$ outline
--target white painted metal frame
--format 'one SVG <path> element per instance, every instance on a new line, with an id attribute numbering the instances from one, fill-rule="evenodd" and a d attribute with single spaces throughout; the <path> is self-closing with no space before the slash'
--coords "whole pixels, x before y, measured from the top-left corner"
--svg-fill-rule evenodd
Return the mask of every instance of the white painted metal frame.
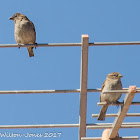
<path id="1" fill-rule="evenodd" d="M 123 102 L 118 103 L 117 104 L 115 103 L 108 103 L 108 105 L 114 106 L 119 105 L 123 105 Z M 106 104 L 106 102 L 101 102 L 97 103 L 98 106 L 102 106 Z M 140 105 L 140 102 L 132 102 L 131 105 Z"/>
<path id="2" fill-rule="evenodd" d="M 0 91 L 0 94 L 43 94 L 50 93 L 48 94 L 53 93 L 78 93 L 82 90 L 80 89 L 69 89 L 67 90 L 8 90 Z M 122 93 L 128 93 L 129 88 L 124 88 L 121 90 L 116 90 L 105 92 L 104 93 L 104 94 L 109 93 L 119 93 L 117 92 Z M 99 88 L 95 89 L 87 89 L 87 92 L 101 92 L 101 89 Z M 97 105 L 101 106 L 105 104 L 104 102 L 101 102 L 97 103 Z M 132 105 L 140 104 L 140 102 L 132 102 Z M 140 93 L 140 88 L 137 88 L 136 93 Z M 120 103 L 120 105 L 122 104 L 124 103 Z M 113 104 L 111 105 L 115 105 L 117 104 Z"/>
<path id="3" fill-rule="evenodd" d="M 79 124 L 38 124 L 36 125 L 0 125 L 0 129 L 17 129 L 32 128 L 68 128 L 75 127 L 79 127 Z"/>
<path id="4" fill-rule="evenodd" d="M 92 124 L 87 124 L 87 129 L 100 129 L 113 128 L 113 123 L 96 123 Z M 128 122 L 130 123 L 126 122 L 128 123 L 122 123 L 120 127 L 121 128 L 140 128 L 140 123 L 136 122 Z"/>
<path id="5" fill-rule="evenodd" d="M 133 85 L 133 90 L 131 90 L 132 87 L 130 87 L 129 93 L 127 93 L 124 99 L 124 103 L 121 107 L 118 112 L 118 117 L 116 117 L 113 123 L 113 128 L 110 130 L 109 137 L 111 139 L 116 137 L 120 127 L 121 127 L 123 121 L 125 117 L 130 106 L 135 95 L 136 90 L 136 86 L 134 86 Z"/>
<path id="6" fill-rule="evenodd" d="M 66 46 L 64 47 L 76 46 L 80 46 L 81 48 L 81 78 L 80 89 L 66 90 L 24 90 L 4 91 L 0 91 L 0 94 L 38 94 L 51 93 L 80 93 L 80 109 L 79 120 L 79 124 L 49 124 L 29 125 L 0 125 L 0 129 L 5 129 L 26 128 L 56 128 L 65 127 L 63 128 L 70 127 L 79 127 L 79 140 L 98 140 L 102 139 L 97 137 L 95 138 L 87 138 L 86 135 L 86 129 L 98 129 L 111 128 L 110 134 L 110 138 L 114 138 L 118 132 L 119 128 L 140 128 L 140 123 L 122 123 L 123 119 L 127 116 L 140 116 L 140 113 L 128 113 L 127 115 L 127 111 L 130 105 L 140 105 L 140 102 L 132 102 L 132 100 L 135 94 L 131 94 L 131 92 L 128 92 L 128 88 L 123 88 L 122 90 L 118 90 L 108 91 L 107 92 L 107 93 L 129 93 L 126 95 L 124 102 L 125 101 L 122 109 L 120 109 L 118 114 L 107 114 L 106 117 L 116 117 L 114 123 L 102 123 L 90 124 L 86 124 L 87 96 L 87 92 L 101 92 L 101 89 L 87 89 L 88 66 L 88 47 L 91 46 L 106 46 L 135 45 L 140 45 L 140 41 L 130 42 L 99 42 L 89 43 L 89 36 L 87 35 L 82 35 L 82 39 L 81 43 L 57 43 L 37 44 L 25 44 L 21 45 L 13 44 L 0 44 L 0 48 L 23 47 L 61 47 Z M 121 139 L 133 139 L 135 140 L 139 138 L 137 137 L 123 137 Z M 135 92 L 136 93 L 140 93 L 140 88 L 137 88 Z M 94 113 L 93 117 L 97 117 L 99 115 Z M 98 103 L 98 105 L 104 105 L 104 103 Z M 124 103 L 119 103 L 121 105 Z"/>
<path id="7" fill-rule="evenodd" d="M 126 117 L 140 117 L 140 113 L 128 113 L 127 112 Z M 106 114 L 106 117 L 118 117 L 118 114 Z M 96 117 L 97 119 L 98 115 L 99 114 L 92 114 L 92 117 Z"/>
<path id="8" fill-rule="evenodd" d="M 13 48 L 18 47 L 63 47 L 78 46 L 82 46 L 82 43 L 46 43 L 42 44 L 20 44 L 22 45 L 14 44 L 0 44 L 0 48 L 10 48 L 15 47 Z M 140 45 L 140 41 L 133 41 L 131 42 L 99 42 L 89 43 L 88 47 L 89 46 L 117 46 L 132 45 Z"/>
<path id="9" fill-rule="evenodd" d="M 121 137 L 120 140 L 139 140 L 139 137 L 137 136 L 129 136 L 125 137 Z M 84 137 L 86 138 L 81 138 L 81 140 L 101 140 L 101 137 Z"/>
<path id="10" fill-rule="evenodd" d="M 68 128 L 73 127 L 78 127 L 81 125 L 77 124 L 37 124 L 33 125 L 0 125 L 0 129 L 12 129 L 16 128 L 14 129 L 30 128 L 61 128 L 70 127 Z M 93 124 L 86 124 L 86 129 L 102 129 L 109 128 L 113 128 L 113 123 L 95 123 Z M 140 128 L 140 123 L 136 122 L 131 123 L 133 122 L 129 123 L 121 123 L 123 124 L 119 127 L 122 128 Z"/>
<path id="11" fill-rule="evenodd" d="M 87 85 L 88 69 L 88 53 L 89 39 L 88 35 L 82 35 L 82 40 L 81 55 L 81 81 L 80 85 L 81 83 L 80 88 L 81 88 L 80 95 L 80 108 L 79 123 L 80 127 L 79 125 L 79 140 L 81 140 L 81 137 L 85 137 L 86 135 L 86 121 L 87 105 Z"/>

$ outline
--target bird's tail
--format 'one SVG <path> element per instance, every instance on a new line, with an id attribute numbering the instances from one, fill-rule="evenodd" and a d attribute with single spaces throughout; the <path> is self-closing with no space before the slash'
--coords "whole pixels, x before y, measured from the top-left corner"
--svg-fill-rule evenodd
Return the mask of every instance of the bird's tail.
<path id="1" fill-rule="evenodd" d="M 102 107 L 100 113 L 98 117 L 98 120 L 103 121 L 105 120 L 106 110 L 107 112 L 108 105 L 107 104 L 103 106 Z"/>
<path id="2" fill-rule="evenodd" d="M 29 57 L 34 57 L 33 47 L 27 47 L 28 51 Z"/>

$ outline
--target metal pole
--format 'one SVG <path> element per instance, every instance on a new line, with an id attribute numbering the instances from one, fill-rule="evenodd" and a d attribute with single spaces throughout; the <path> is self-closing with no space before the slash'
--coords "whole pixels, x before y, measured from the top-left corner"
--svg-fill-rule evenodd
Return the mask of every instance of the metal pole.
<path id="1" fill-rule="evenodd" d="M 63 47 L 67 46 L 65 47 L 76 46 L 82 46 L 82 43 L 43 43 L 39 44 L 20 44 L 22 45 L 14 44 L 0 44 L 0 48 L 5 48 L 20 47 Z M 134 41 L 130 42 L 99 42 L 89 43 L 88 46 L 115 46 L 130 45 L 140 45 L 140 41 Z"/>
<path id="2" fill-rule="evenodd" d="M 74 127 L 79 127 L 79 124 L 40 124 L 38 125 L 0 125 L 0 129 L 16 129 L 31 128 L 59 128 Z"/>
<path id="3" fill-rule="evenodd" d="M 87 35 L 82 35 L 82 41 L 81 56 L 81 81 L 80 86 L 81 90 L 80 95 L 80 109 L 79 124 L 80 125 L 79 128 L 79 140 L 81 140 L 81 137 L 85 137 L 86 135 L 86 114 L 87 110 L 86 112 L 87 108 L 87 79 L 88 75 L 87 77 L 88 73 L 88 48 L 89 42 L 88 44 L 89 38 L 89 36 Z"/>
<path id="4" fill-rule="evenodd" d="M 126 95 L 124 99 L 124 102 L 123 107 L 122 105 L 118 112 L 118 117 L 116 117 L 114 121 L 112 126 L 113 126 L 109 133 L 109 138 L 112 139 L 116 137 L 122 123 L 124 119 L 129 108 L 134 97 L 136 92 L 136 86 L 130 86 L 129 89 L 129 93 L 127 94 Z"/>

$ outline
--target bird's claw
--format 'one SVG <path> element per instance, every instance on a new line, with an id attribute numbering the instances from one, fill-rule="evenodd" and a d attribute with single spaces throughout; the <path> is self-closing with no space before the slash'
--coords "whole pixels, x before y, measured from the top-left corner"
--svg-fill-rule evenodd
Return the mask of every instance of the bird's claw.
<path id="1" fill-rule="evenodd" d="M 20 44 L 18 44 L 18 48 L 20 49 Z"/>
<path id="2" fill-rule="evenodd" d="M 106 100 L 105 102 L 106 106 L 108 103 Z"/>
<path id="3" fill-rule="evenodd" d="M 35 50 L 37 46 L 37 43 L 35 43 Z"/>
<path id="4" fill-rule="evenodd" d="M 117 107 L 119 107 L 120 103 L 121 102 L 117 101 L 116 102 Z"/>

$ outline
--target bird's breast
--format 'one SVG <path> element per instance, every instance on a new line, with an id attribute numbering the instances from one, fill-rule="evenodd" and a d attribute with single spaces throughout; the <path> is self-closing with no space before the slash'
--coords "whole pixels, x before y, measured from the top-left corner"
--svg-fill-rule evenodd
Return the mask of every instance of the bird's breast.
<path id="1" fill-rule="evenodd" d="M 34 44 L 36 39 L 36 35 L 34 30 L 32 24 L 31 24 L 28 22 L 17 22 L 15 25 L 15 39 L 18 44 Z"/>

